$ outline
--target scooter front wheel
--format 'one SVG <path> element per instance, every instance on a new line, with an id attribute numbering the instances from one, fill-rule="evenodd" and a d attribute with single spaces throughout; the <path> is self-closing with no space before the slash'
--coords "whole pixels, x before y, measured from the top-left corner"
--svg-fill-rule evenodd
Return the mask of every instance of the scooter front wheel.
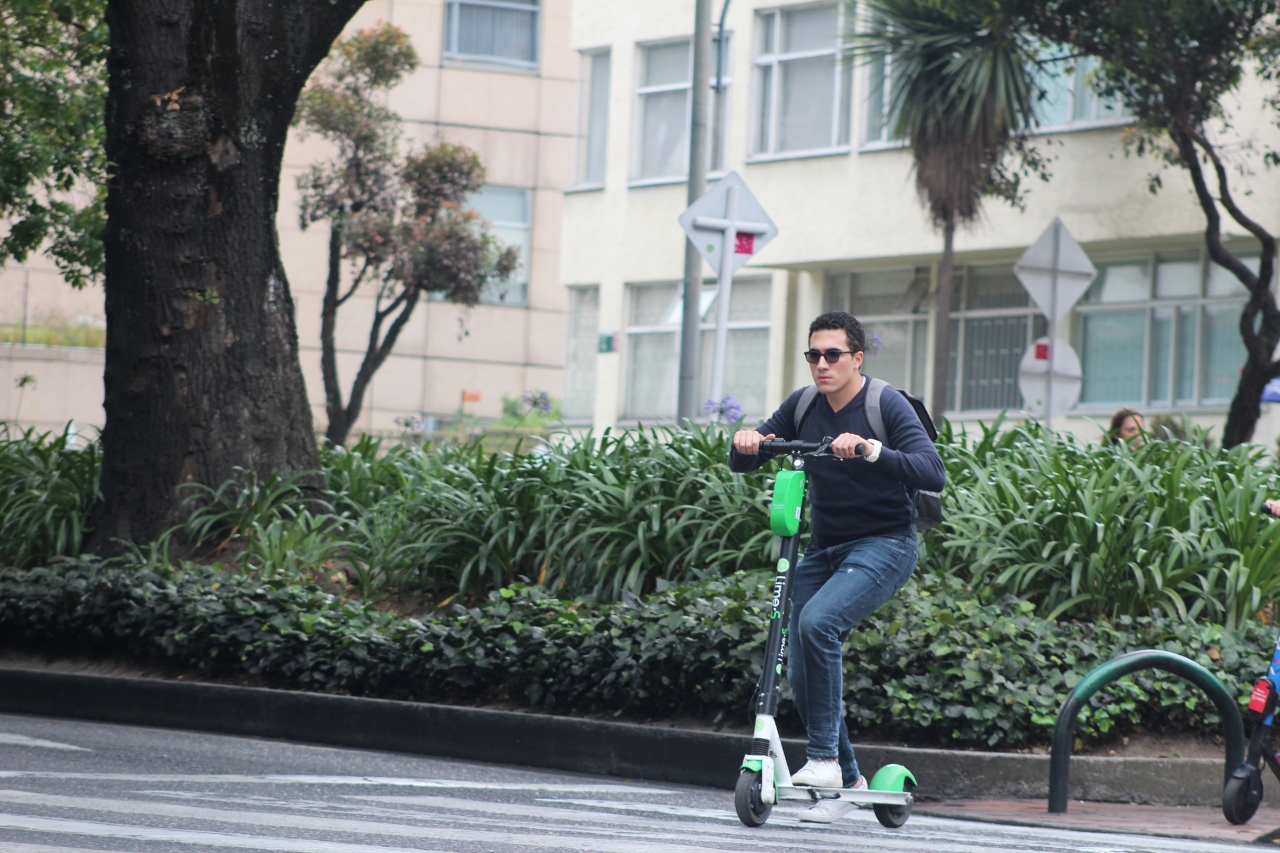
<path id="1" fill-rule="evenodd" d="M 1263 795 L 1263 786 L 1260 771 L 1256 768 L 1249 767 L 1242 776 L 1239 771 L 1229 779 L 1225 786 L 1223 794 L 1223 815 L 1233 825 L 1244 824 L 1252 818 L 1260 805 Z"/>
<path id="2" fill-rule="evenodd" d="M 885 828 L 899 828 L 905 824 L 911 815 L 912 811 L 912 804 L 899 806 L 884 804 L 873 804 L 873 810 L 878 820 Z M 904 781 L 903 790 L 910 793 L 915 787 L 910 781 Z"/>
<path id="3" fill-rule="evenodd" d="M 757 827 L 762 825 L 768 820 L 773 806 L 762 801 L 762 772 L 743 769 L 738 779 L 735 790 L 735 809 L 742 823 L 749 827 Z"/>

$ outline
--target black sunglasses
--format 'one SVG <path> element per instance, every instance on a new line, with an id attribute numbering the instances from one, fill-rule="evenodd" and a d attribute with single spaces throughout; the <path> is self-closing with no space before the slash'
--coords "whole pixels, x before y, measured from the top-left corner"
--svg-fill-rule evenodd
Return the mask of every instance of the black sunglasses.
<path id="1" fill-rule="evenodd" d="M 828 364 L 833 364 L 837 363 L 843 354 L 853 354 L 853 351 L 843 351 L 836 349 L 830 349 L 820 352 L 814 348 L 803 352 L 803 354 L 807 362 L 814 365 L 818 364 L 820 359 L 825 358 Z"/>

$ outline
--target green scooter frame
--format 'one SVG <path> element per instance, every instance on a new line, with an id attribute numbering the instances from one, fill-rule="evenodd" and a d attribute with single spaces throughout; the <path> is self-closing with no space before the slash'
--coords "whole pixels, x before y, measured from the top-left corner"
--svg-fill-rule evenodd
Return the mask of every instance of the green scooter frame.
<path id="1" fill-rule="evenodd" d="M 740 820 L 749 827 L 758 827 L 768 821 L 773 805 L 786 799 L 814 803 L 822 799 L 841 799 L 862 808 L 872 807 L 882 826 L 900 828 L 910 817 L 916 780 L 910 771 L 898 764 L 885 765 L 872 777 L 867 790 L 854 791 L 841 788 L 817 788 L 793 785 L 775 720 L 779 702 L 779 688 L 786 660 L 792 572 L 799 553 L 799 533 L 805 500 L 806 484 L 804 469 L 807 458 L 830 456 L 831 438 L 818 442 L 764 440 L 760 452 L 790 455 L 790 469 L 778 472 L 770 513 L 770 529 L 783 539 L 772 592 L 769 633 L 765 653 L 766 664 L 759 689 L 751 751 L 744 757 L 735 791 L 735 807 Z"/>

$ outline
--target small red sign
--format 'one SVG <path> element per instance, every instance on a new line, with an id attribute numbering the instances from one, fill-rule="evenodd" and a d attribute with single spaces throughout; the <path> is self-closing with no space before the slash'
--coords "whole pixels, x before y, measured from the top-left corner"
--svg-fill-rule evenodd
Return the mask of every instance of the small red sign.
<path id="1" fill-rule="evenodd" d="M 1035 360 L 1049 360 L 1049 347 L 1048 343 L 1035 343 Z"/>
<path id="2" fill-rule="evenodd" d="M 1261 713 L 1264 711 L 1271 689 L 1271 685 L 1269 679 L 1263 678 L 1256 683 L 1253 689 L 1248 707 L 1250 711 Z"/>
<path id="3" fill-rule="evenodd" d="M 754 241 L 755 235 L 747 233 L 736 233 L 735 254 L 745 254 L 750 255 L 754 253 Z"/>
<path id="4" fill-rule="evenodd" d="M 463 402 L 479 402 L 482 398 L 482 391 L 463 390 L 462 394 Z"/>

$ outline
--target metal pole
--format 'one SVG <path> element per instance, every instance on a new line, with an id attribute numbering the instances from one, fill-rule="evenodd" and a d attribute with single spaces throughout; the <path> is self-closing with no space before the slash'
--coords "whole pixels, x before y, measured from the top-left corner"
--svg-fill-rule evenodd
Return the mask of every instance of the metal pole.
<path id="1" fill-rule="evenodd" d="M 1062 223 L 1056 217 L 1054 221 L 1050 301 L 1050 315 L 1048 319 L 1048 364 L 1045 409 L 1045 422 L 1047 431 L 1052 433 L 1052 404 L 1054 361 L 1054 342 L 1056 337 L 1058 272 L 1059 268 L 1060 238 Z"/>
<path id="2" fill-rule="evenodd" d="M 711 42 L 711 0 L 696 0 L 691 91 L 689 163 L 687 185 L 687 200 L 690 205 L 706 192 L 707 120 L 709 93 L 709 61 Z M 689 423 L 697 417 L 700 405 L 698 390 L 701 327 L 700 304 L 702 259 L 691 241 L 686 238 L 685 245 L 677 413 L 678 423 Z"/>
<path id="3" fill-rule="evenodd" d="M 29 287 L 30 269 L 24 271 L 23 311 L 20 341 L 24 346 L 27 342 Z"/>
<path id="4" fill-rule="evenodd" d="M 726 203 L 726 215 L 727 225 L 724 232 L 724 240 L 720 261 L 719 282 L 716 299 L 717 315 L 714 342 L 710 397 L 718 404 L 723 398 L 723 380 L 724 362 L 727 345 L 727 333 L 737 232 L 738 204 L 738 187 L 732 184 L 727 188 Z"/>

